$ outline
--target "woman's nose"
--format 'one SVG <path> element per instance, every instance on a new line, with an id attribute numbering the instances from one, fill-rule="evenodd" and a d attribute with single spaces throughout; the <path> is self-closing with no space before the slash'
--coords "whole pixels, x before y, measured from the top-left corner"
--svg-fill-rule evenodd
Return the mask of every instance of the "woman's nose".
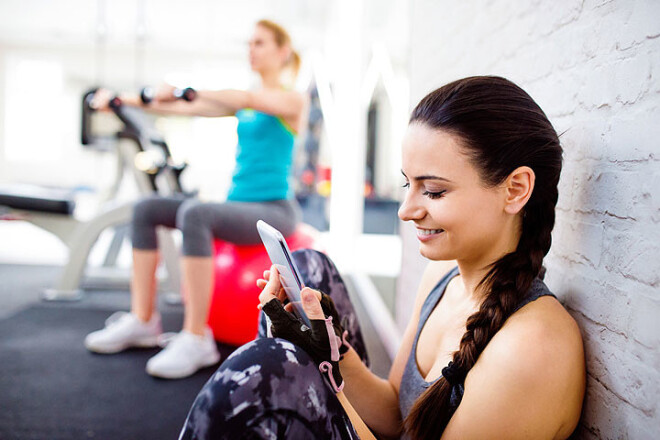
<path id="1" fill-rule="evenodd" d="M 418 203 L 411 193 L 409 192 L 406 196 L 403 203 L 400 207 L 398 211 L 398 215 L 401 220 L 406 221 L 415 220 L 420 219 L 424 217 L 425 213 L 424 207 Z"/>

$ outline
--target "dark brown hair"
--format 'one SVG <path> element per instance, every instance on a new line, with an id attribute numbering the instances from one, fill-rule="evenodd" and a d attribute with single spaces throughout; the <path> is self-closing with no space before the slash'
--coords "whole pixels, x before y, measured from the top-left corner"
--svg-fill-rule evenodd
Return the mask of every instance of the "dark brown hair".
<path id="1" fill-rule="evenodd" d="M 533 281 L 542 272 L 542 262 L 551 245 L 551 233 L 555 219 L 555 207 L 558 196 L 557 188 L 562 162 L 562 152 L 557 134 L 542 110 L 524 90 L 504 78 L 485 76 L 465 78 L 446 85 L 432 92 L 422 99 L 412 112 L 410 123 L 419 123 L 457 136 L 485 185 L 492 186 L 502 183 L 517 167 L 528 166 L 533 170 L 536 178 L 533 192 L 523 211 L 521 236 L 516 250 L 493 263 L 480 285 L 486 294 L 479 310 L 467 319 L 465 332 L 460 342 L 460 348 L 453 355 L 451 368 L 443 372 L 443 376 L 419 397 L 404 422 L 404 427 L 413 439 L 436 439 L 440 437 L 460 402 L 454 387 L 447 379 L 450 375 L 453 383 L 458 376 L 459 387 L 488 343 L 527 294 Z"/>

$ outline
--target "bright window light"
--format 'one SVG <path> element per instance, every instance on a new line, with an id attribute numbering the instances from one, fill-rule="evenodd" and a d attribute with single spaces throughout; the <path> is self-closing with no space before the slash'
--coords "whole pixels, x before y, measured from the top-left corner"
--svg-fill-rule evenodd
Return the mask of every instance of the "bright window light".
<path id="1" fill-rule="evenodd" d="M 7 60 L 7 73 L 5 87 L 5 155 L 7 162 L 48 161 L 58 159 L 62 154 L 62 142 L 66 121 L 61 107 L 64 86 L 62 65 L 57 62 L 32 59 L 16 56 L 9 56 Z"/>

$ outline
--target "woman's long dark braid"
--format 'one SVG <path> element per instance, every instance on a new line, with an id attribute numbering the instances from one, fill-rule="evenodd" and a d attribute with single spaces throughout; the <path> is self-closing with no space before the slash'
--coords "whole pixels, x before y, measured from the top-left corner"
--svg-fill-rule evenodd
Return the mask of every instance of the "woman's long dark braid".
<path id="1" fill-rule="evenodd" d="M 558 195 L 557 187 L 561 165 L 561 151 L 556 133 L 542 112 L 525 92 L 506 80 L 490 77 L 475 77 L 461 81 L 474 81 L 479 86 L 490 82 L 500 86 L 513 87 L 515 92 L 523 94 L 536 108 L 530 108 L 535 114 L 541 113 L 544 119 L 530 128 L 537 148 L 535 155 L 517 154 L 524 157 L 522 163 L 511 163 L 509 172 L 496 159 L 483 167 L 485 180 L 492 184 L 501 182 L 506 175 L 519 166 L 528 165 L 535 171 L 537 184 L 524 210 L 520 240 L 515 251 L 504 256 L 494 263 L 479 286 L 487 293 L 478 311 L 466 320 L 466 331 L 461 339 L 459 350 L 454 353 L 452 361 L 452 382 L 462 384 L 466 376 L 490 341 L 528 293 L 534 279 L 540 275 L 544 257 L 550 249 L 552 231 L 555 219 L 555 207 Z M 439 439 L 460 402 L 460 397 L 446 378 L 442 377 L 419 397 L 404 422 L 404 428 L 413 439 Z M 448 85 L 429 95 L 426 105 L 437 109 L 438 102 L 451 102 L 465 85 L 459 82 Z M 430 108 L 414 110 L 411 121 L 421 121 L 433 127 L 450 130 L 463 137 L 468 143 L 476 141 L 450 121 L 444 125 L 424 117 Z M 476 161 L 485 160 L 482 153 L 471 152 Z M 418 107 L 425 105 L 423 100 Z"/>

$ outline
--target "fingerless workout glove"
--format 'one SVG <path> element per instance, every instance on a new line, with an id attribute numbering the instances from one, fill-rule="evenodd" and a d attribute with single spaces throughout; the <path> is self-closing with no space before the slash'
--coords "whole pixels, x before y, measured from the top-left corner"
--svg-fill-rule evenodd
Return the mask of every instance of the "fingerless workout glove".
<path id="1" fill-rule="evenodd" d="M 311 328 L 307 327 L 304 323 L 292 314 L 286 311 L 278 299 L 272 299 L 261 308 L 271 320 L 271 332 L 273 336 L 286 339 L 304 350 L 319 366 L 319 371 L 325 376 L 335 393 L 340 392 L 343 388 L 344 382 L 339 369 L 339 362 L 347 351 L 349 346 L 346 342 L 347 333 L 340 324 L 338 314 L 331 298 L 327 294 L 322 294 L 321 305 L 326 319 L 310 319 Z"/>

